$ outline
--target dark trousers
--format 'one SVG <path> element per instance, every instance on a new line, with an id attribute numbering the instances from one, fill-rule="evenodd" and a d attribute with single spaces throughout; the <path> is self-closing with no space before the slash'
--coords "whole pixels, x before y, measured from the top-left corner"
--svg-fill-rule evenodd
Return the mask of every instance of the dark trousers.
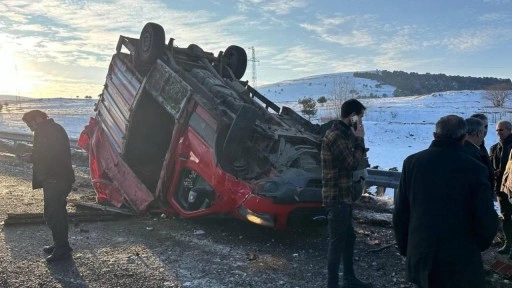
<path id="1" fill-rule="evenodd" d="M 502 224 L 502 228 L 506 241 L 506 247 L 509 247 L 512 243 L 512 205 L 509 200 L 508 194 L 503 192 L 499 192 L 497 196 L 501 214 L 503 217 Z M 512 250 L 508 251 L 508 253 L 512 257 Z M 507 250 L 511 248 L 506 248 Z"/>
<path id="2" fill-rule="evenodd" d="M 334 287 L 338 287 L 339 277 L 339 267 L 342 260 L 343 262 L 343 277 L 346 278 L 355 277 L 353 266 L 353 262 L 354 246 L 356 237 L 352 222 L 352 205 L 342 202 L 341 203 L 328 208 L 327 210 L 328 214 L 328 230 L 329 234 L 328 247 L 328 288 Z"/>
<path id="3" fill-rule="evenodd" d="M 71 189 L 71 184 L 55 181 L 47 181 L 43 184 L 44 204 L 44 217 L 48 227 L 49 227 L 52 232 L 53 241 L 56 249 L 65 247 L 69 247 L 68 236 L 68 216 L 66 208 L 67 203 L 66 199 Z"/>
<path id="4" fill-rule="evenodd" d="M 499 192 L 497 196 L 500 209 L 502 215 L 507 219 L 508 218 L 509 220 L 512 214 L 512 205 L 509 200 L 508 194 L 504 192 Z"/>

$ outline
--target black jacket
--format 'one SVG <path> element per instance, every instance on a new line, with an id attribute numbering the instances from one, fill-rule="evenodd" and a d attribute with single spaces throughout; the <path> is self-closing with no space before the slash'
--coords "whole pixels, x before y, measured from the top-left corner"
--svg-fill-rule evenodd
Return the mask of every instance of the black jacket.
<path id="1" fill-rule="evenodd" d="M 490 153 L 489 153 L 491 164 L 495 172 L 495 183 L 494 190 L 496 193 L 500 192 L 502 179 L 505 168 L 508 161 L 509 155 L 512 148 L 512 133 L 503 140 L 495 144 L 490 147 Z"/>
<path id="2" fill-rule="evenodd" d="M 484 141 L 480 146 L 480 155 L 481 161 L 487 168 L 489 176 L 489 180 L 491 184 L 491 187 L 495 188 L 495 183 L 494 170 L 491 162 L 489 153 L 487 150 L 485 146 L 485 145 Z"/>
<path id="3" fill-rule="evenodd" d="M 405 158 L 399 188 L 395 194 L 393 220 L 395 235 L 400 254 L 407 257 L 406 264 L 406 273 L 408 280 L 424 287 L 483 287 L 483 266 L 480 252 L 486 250 L 491 244 L 497 232 L 498 218 L 493 204 L 491 188 L 487 176 L 487 170 L 481 163 L 465 154 L 462 145 L 453 141 L 434 140 L 429 148 Z"/>
<path id="4" fill-rule="evenodd" d="M 34 132 L 34 139 L 32 153 L 33 172 L 32 183 L 33 189 L 42 188 L 45 181 L 52 180 L 73 183 L 75 180 L 74 172 L 72 166 L 69 139 L 67 134 L 61 125 L 55 123 L 53 119 L 48 119 L 38 125 Z"/>

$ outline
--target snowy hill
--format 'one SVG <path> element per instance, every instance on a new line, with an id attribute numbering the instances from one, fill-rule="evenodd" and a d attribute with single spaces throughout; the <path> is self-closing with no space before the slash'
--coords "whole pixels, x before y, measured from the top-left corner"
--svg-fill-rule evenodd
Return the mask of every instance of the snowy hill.
<path id="1" fill-rule="evenodd" d="M 282 103 L 287 102 L 295 102 L 299 99 L 307 97 L 311 97 L 315 100 L 322 96 L 328 98 L 332 98 L 332 93 L 336 86 L 341 84 L 353 91 L 355 96 L 362 98 L 373 97 L 389 97 L 393 95 L 395 87 L 388 85 L 379 85 L 378 81 L 362 78 L 354 77 L 352 72 L 328 74 L 314 76 L 292 80 L 284 81 L 268 85 L 263 85 L 258 87 L 258 91 L 273 101 Z"/>

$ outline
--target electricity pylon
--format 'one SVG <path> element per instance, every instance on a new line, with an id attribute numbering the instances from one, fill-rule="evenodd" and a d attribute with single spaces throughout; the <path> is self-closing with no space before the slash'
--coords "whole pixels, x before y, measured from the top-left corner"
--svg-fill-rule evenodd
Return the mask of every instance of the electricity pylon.
<path id="1" fill-rule="evenodd" d="M 249 48 L 252 52 L 252 57 L 248 60 L 252 62 L 252 85 L 255 89 L 257 86 L 257 79 L 256 66 L 256 62 L 259 62 L 259 60 L 257 60 L 255 54 L 255 50 L 254 46 L 249 47 Z"/>

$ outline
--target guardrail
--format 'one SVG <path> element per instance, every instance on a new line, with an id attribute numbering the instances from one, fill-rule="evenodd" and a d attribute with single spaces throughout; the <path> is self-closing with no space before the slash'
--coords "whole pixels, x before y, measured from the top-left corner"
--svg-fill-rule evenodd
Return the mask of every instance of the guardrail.
<path id="1" fill-rule="evenodd" d="M 371 186 L 383 187 L 397 189 L 399 185 L 401 174 L 401 172 L 395 171 L 384 170 L 374 169 L 367 169 L 368 175 L 365 182 L 366 186 L 370 187 Z"/>
<path id="2" fill-rule="evenodd" d="M 0 139 L 4 139 L 9 140 L 16 142 L 21 142 L 32 143 L 33 139 L 33 135 L 30 133 L 13 132 L 5 131 L 0 131 Z M 70 145 L 72 148 L 77 146 L 78 139 L 72 138 L 70 138 L 69 141 L 70 141 Z"/>

